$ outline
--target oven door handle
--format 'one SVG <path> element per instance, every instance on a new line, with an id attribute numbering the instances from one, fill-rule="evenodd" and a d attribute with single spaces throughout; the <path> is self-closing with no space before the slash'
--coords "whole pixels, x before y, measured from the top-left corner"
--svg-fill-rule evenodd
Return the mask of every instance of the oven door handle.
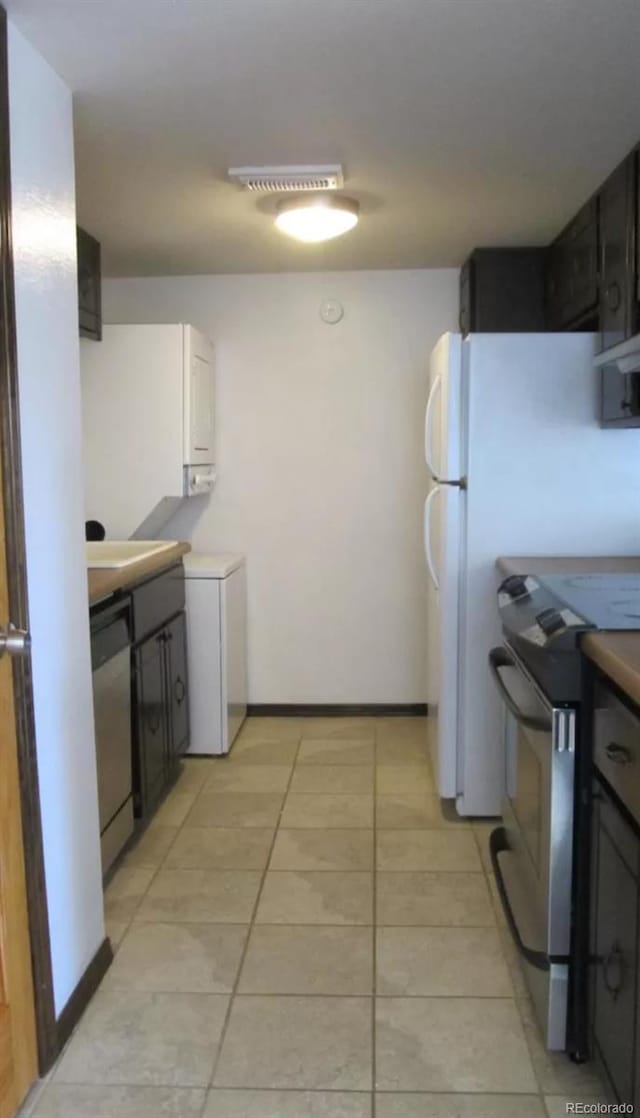
<path id="1" fill-rule="evenodd" d="M 491 832 L 489 843 L 490 856 L 496 883 L 502 906 L 512 938 L 519 952 L 530 965 L 539 970 L 544 971 L 550 971 L 550 959 L 545 953 L 527 946 L 522 939 L 514 916 L 507 892 L 499 860 L 499 853 L 510 850 L 504 826 L 500 826 Z"/>
<path id="2" fill-rule="evenodd" d="M 526 728 L 547 733 L 551 731 L 552 725 L 549 719 L 527 714 L 520 710 L 501 678 L 499 669 L 505 667 L 517 668 L 515 661 L 511 658 L 505 649 L 501 647 L 491 649 L 488 657 L 490 671 L 497 688 L 507 708 L 517 721 Z"/>

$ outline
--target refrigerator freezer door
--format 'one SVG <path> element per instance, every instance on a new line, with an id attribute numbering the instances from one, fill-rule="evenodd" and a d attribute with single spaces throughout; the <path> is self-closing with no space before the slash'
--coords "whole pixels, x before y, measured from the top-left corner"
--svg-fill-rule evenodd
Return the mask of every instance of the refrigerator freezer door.
<path id="1" fill-rule="evenodd" d="M 458 747 L 458 633 L 460 541 L 463 526 L 464 494 L 459 488 L 435 483 L 425 501 L 424 520 L 425 555 L 429 577 L 428 600 L 428 737 L 433 769 L 439 794 L 442 798 L 453 798 L 457 795 Z"/>
<path id="2" fill-rule="evenodd" d="M 429 392 L 425 413 L 425 460 L 429 474 L 436 481 L 458 482 L 462 479 L 464 468 L 462 421 L 462 341 L 460 335 L 450 334 L 442 335 L 431 356 Z"/>

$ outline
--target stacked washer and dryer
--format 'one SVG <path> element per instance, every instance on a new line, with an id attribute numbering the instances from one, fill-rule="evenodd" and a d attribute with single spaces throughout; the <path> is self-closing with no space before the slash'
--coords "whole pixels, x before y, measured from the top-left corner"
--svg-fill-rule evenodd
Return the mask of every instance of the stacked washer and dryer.
<path id="1" fill-rule="evenodd" d="M 187 621 L 187 631 L 191 729 L 189 754 L 222 755 L 227 754 L 246 716 L 248 691 L 246 634 L 247 624 L 246 569 L 244 556 L 238 553 L 206 554 L 190 553 L 184 556 Z"/>

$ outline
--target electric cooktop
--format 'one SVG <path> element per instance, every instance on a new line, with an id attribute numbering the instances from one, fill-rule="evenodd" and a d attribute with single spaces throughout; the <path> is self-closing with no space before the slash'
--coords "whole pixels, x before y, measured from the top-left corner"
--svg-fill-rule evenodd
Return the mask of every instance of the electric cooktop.
<path id="1" fill-rule="evenodd" d="M 593 574 L 543 576 L 538 580 L 545 589 L 591 627 L 603 630 L 617 630 L 640 629 L 640 574 L 624 574 L 605 573 Z"/>
<path id="2" fill-rule="evenodd" d="M 498 591 L 498 606 L 505 639 L 549 695 L 563 702 L 575 702 L 579 699 L 581 667 L 580 640 L 585 631 L 601 630 L 616 631 L 640 630 L 640 573 L 600 573 L 574 574 L 514 575 L 503 580 Z"/>

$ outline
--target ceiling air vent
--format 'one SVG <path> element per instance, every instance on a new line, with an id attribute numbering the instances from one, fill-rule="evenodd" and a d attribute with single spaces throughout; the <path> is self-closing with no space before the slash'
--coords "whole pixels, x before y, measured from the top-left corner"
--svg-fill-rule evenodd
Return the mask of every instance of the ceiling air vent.
<path id="1" fill-rule="evenodd" d="M 334 190 L 342 188 L 344 181 L 342 166 L 337 165 L 299 166 L 244 167 L 228 169 L 229 178 L 250 191 L 264 193 L 275 193 Z"/>

